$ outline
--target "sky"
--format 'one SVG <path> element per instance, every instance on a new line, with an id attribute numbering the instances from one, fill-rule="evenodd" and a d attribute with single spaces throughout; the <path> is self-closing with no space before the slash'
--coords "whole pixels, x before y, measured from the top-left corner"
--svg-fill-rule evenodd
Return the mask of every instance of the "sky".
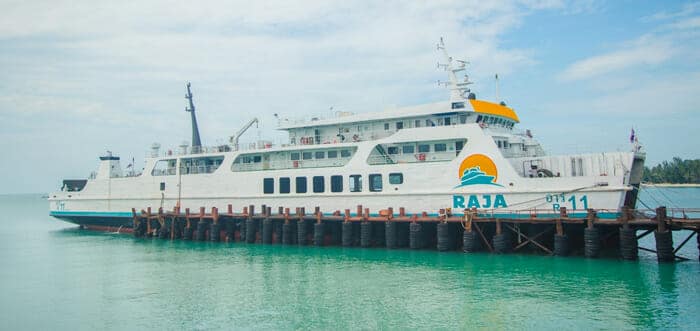
<path id="1" fill-rule="evenodd" d="M 141 1 L 133 2 L 0 0 L 0 130 L 0 147 L 4 151 L 0 165 L 0 193 L 50 192 L 59 188 L 63 178 L 86 178 L 107 150 L 142 167 L 149 146 L 156 141 L 168 150 L 191 138 L 189 114 L 185 112 L 185 83 L 191 81 L 203 145 L 223 144 L 247 121 L 258 116 L 262 125 L 245 133 L 243 144 L 263 138 L 281 142 L 287 137 L 276 129 L 275 112 L 282 118 L 297 119 L 331 115 L 333 111 L 374 112 L 396 107 L 446 101 L 450 93 L 436 82 L 448 78 L 436 65 L 441 58 L 435 46 L 442 36 L 452 57 L 469 61 L 468 72 L 478 99 L 497 101 L 494 74 L 499 76 L 500 96 L 521 118 L 520 129 L 530 129 L 550 154 L 628 150 L 630 130 L 634 128 L 651 165 L 676 157 L 700 159 L 700 1 L 585 1 L 546 0 L 482 1 L 460 0 L 412 1 Z"/>

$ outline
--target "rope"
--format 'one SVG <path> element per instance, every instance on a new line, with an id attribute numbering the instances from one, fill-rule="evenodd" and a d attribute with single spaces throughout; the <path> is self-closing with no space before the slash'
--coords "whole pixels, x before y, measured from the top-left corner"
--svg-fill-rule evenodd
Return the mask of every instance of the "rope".
<path id="1" fill-rule="evenodd" d="M 577 192 L 586 189 L 596 187 L 595 184 L 594 186 L 590 186 L 584 187 L 579 188 L 568 191 L 564 191 L 560 193 L 565 194 Z M 533 199 L 517 203 L 511 205 L 511 207 L 529 203 L 535 202 L 543 198 L 536 198 L 534 199 Z M 533 207 L 536 207 L 547 204 L 546 200 L 545 202 L 536 205 Z M 523 209 L 521 210 L 514 210 L 517 211 L 526 211 L 529 209 Z"/>

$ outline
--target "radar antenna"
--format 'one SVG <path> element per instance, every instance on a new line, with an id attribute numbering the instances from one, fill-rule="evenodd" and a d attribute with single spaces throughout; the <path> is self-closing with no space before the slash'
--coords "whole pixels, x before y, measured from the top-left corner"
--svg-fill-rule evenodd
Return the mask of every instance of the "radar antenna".
<path id="1" fill-rule="evenodd" d="M 193 103 L 193 96 L 191 92 L 191 86 L 190 82 L 187 82 L 187 93 L 185 97 L 189 102 L 189 106 L 184 110 L 191 113 L 192 131 L 192 144 L 191 142 L 192 150 L 191 148 L 192 153 L 199 153 L 201 150 L 201 142 L 197 122 L 195 112 L 195 107 Z"/>

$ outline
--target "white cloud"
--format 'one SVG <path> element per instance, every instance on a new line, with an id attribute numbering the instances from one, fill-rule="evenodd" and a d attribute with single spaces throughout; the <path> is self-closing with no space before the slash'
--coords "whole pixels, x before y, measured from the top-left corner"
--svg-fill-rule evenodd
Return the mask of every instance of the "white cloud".
<path id="1" fill-rule="evenodd" d="M 558 77 L 563 80 L 568 81 L 588 79 L 623 70 L 629 68 L 643 65 L 647 66 L 660 64 L 672 57 L 675 51 L 674 46 L 670 41 L 657 38 L 656 36 L 648 35 L 626 43 L 619 49 L 606 54 L 593 56 L 576 62 L 567 67 L 562 74 Z"/>

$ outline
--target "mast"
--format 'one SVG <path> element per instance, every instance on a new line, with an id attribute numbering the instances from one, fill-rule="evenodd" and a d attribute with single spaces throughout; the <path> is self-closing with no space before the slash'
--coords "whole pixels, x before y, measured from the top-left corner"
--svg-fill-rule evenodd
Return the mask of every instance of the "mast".
<path id="1" fill-rule="evenodd" d="M 456 74 L 466 70 L 466 66 L 469 62 L 466 61 L 453 59 L 446 50 L 443 38 L 441 38 L 437 45 L 437 49 L 442 51 L 445 63 L 438 63 L 438 68 L 443 68 L 448 74 L 449 82 L 442 82 L 438 81 L 438 85 L 443 85 L 450 88 L 450 98 L 451 102 L 455 102 L 464 101 L 464 100 L 474 98 L 474 95 L 468 87 L 472 83 L 466 74 L 461 82 Z"/>
<path id="2" fill-rule="evenodd" d="M 193 97 L 190 89 L 191 85 L 190 82 L 187 82 L 187 93 L 185 97 L 189 102 L 189 107 L 184 110 L 191 113 L 192 131 L 192 141 L 191 145 L 192 149 L 191 148 L 192 153 L 199 153 L 201 150 L 201 142 L 195 114 L 195 107 L 193 103 L 192 97 Z"/>

